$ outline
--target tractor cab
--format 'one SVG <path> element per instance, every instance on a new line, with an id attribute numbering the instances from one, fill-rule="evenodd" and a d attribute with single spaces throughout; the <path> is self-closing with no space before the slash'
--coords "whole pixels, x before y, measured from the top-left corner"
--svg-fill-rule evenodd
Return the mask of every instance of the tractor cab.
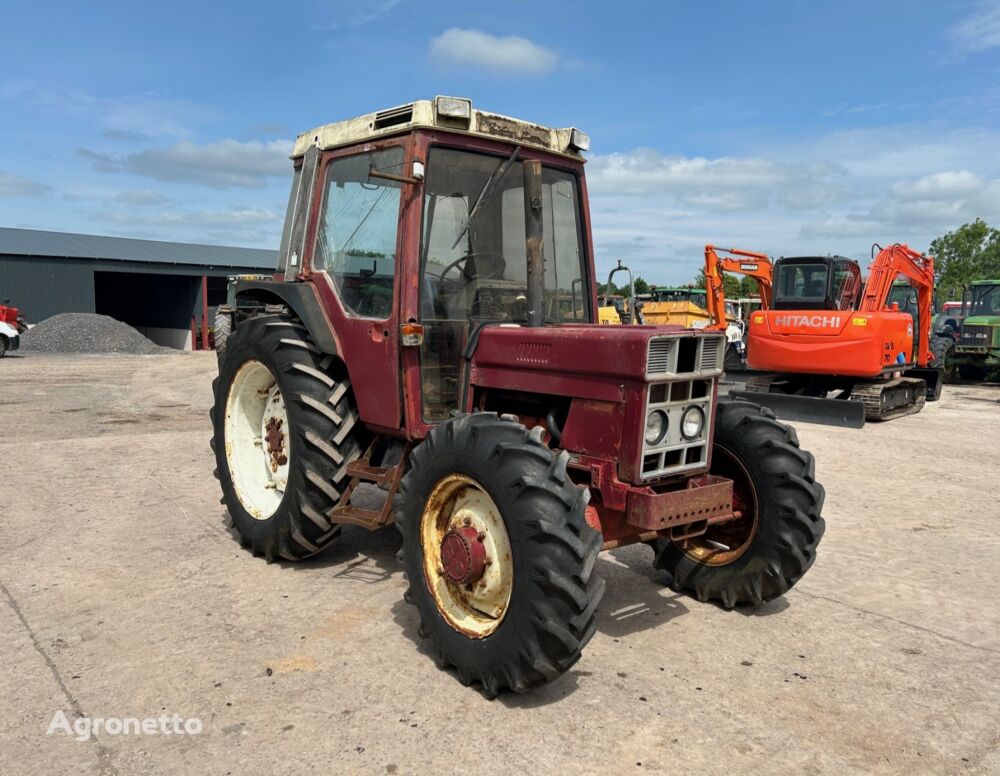
<path id="1" fill-rule="evenodd" d="M 773 269 L 773 310 L 854 310 L 862 286 L 860 269 L 856 261 L 838 256 L 822 257 L 798 257 L 777 259 Z"/>

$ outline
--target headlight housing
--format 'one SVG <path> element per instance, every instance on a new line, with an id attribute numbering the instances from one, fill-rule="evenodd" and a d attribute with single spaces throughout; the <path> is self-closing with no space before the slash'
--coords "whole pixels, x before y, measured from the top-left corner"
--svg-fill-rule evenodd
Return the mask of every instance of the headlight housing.
<path id="1" fill-rule="evenodd" d="M 700 437 L 705 427 L 705 414 L 701 407 L 696 405 L 693 405 L 686 408 L 683 413 L 681 419 L 681 434 L 685 439 L 690 440 L 696 439 Z"/>
<path id="2" fill-rule="evenodd" d="M 654 410 L 647 415 L 645 432 L 644 437 L 646 443 L 651 446 L 659 444 L 666 434 L 668 427 L 668 420 L 666 415 L 662 411 Z"/>

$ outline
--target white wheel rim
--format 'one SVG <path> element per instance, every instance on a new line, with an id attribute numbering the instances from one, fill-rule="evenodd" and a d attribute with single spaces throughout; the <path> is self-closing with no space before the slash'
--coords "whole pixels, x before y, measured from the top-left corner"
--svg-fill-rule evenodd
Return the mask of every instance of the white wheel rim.
<path id="1" fill-rule="evenodd" d="M 291 455 L 288 418 L 283 398 L 272 373 L 264 364 L 256 360 L 249 360 L 240 366 L 231 383 L 225 407 L 225 452 L 234 491 L 245 511 L 256 520 L 267 520 L 277 511 L 286 490 Z"/>
<path id="2" fill-rule="evenodd" d="M 513 566 L 510 542 L 501 513 L 485 490 L 474 479 L 458 474 L 447 476 L 438 482 L 427 501 L 422 515 L 420 536 L 423 554 L 424 575 L 428 589 L 440 613 L 452 628 L 472 638 L 486 638 L 500 626 L 509 606 L 513 585 Z M 449 532 L 474 527 L 485 549 L 487 564 L 481 578 L 467 585 L 455 583 L 444 571 L 441 549 L 444 538 Z"/>

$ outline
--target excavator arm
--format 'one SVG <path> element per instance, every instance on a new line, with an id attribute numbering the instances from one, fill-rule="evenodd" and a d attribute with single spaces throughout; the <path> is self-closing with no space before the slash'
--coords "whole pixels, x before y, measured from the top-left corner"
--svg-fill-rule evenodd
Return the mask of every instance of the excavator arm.
<path id="1" fill-rule="evenodd" d="M 712 318 L 712 322 L 707 328 L 714 330 L 726 331 L 727 321 L 725 309 L 724 273 L 728 272 L 753 277 L 757 282 L 763 310 L 771 307 L 772 287 L 772 263 L 769 257 L 765 254 L 733 248 L 729 249 L 717 248 L 710 244 L 705 246 L 705 272 L 708 311 Z M 720 252 L 727 255 L 723 257 L 718 256 Z"/>
<path id="2" fill-rule="evenodd" d="M 917 338 L 918 344 L 916 362 L 919 367 L 927 367 L 933 359 L 930 344 L 931 309 L 934 284 L 934 259 L 913 250 L 904 244 L 897 243 L 881 250 L 872 263 L 859 308 L 862 312 L 876 312 L 884 310 L 887 305 L 893 282 L 899 274 L 905 276 L 917 290 L 918 322 L 922 330 Z"/>

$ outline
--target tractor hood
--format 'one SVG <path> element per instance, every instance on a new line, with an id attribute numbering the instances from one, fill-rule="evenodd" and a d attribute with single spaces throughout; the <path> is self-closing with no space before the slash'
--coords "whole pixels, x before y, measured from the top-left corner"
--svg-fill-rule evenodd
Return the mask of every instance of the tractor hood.
<path id="1" fill-rule="evenodd" d="M 627 383 L 668 379 L 681 368 L 677 364 L 678 354 L 689 350 L 702 363 L 721 366 L 724 338 L 720 333 L 687 330 L 676 326 L 603 326 L 595 324 L 575 324 L 533 328 L 505 325 L 488 326 L 481 330 L 472 360 L 471 384 L 482 386 L 608 401 L 624 401 Z M 702 348 L 678 347 L 672 356 L 667 342 L 678 340 L 708 340 Z"/>
<path id="2" fill-rule="evenodd" d="M 968 325 L 991 326 L 1000 326 L 1000 316 L 996 315 L 977 315 L 966 317 L 961 324 L 964 326 Z"/>

